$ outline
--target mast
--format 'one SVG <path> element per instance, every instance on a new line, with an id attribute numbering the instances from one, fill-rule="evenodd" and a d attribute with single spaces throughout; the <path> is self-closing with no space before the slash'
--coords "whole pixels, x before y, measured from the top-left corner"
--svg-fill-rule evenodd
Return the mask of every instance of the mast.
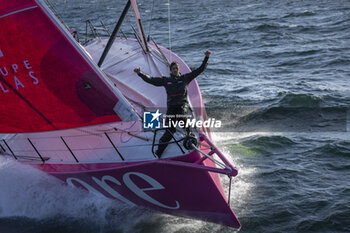
<path id="1" fill-rule="evenodd" d="M 136 1 L 137 0 L 128 0 L 128 1 L 116 25 L 102 54 L 100 59 L 99 60 L 98 65 L 100 68 L 109 51 L 113 44 L 118 32 L 119 31 L 126 16 L 131 5 L 133 8 L 137 24 L 141 39 L 142 45 L 141 45 L 143 49 L 148 54 L 149 50 L 146 38 L 142 24 Z"/>
<path id="2" fill-rule="evenodd" d="M 143 47 L 144 45 L 144 50 L 147 52 L 149 52 L 149 50 L 146 38 L 142 24 L 142 23 L 138 9 L 137 5 L 136 0 L 130 0 L 134 11 L 135 16 L 137 23 L 138 29 L 141 36 L 140 36 L 142 41 Z"/>
<path id="3" fill-rule="evenodd" d="M 100 68 L 102 64 L 110 49 L 113 44 L 118 32 L 120 29 L 124 20 L 131 5 L 131 4 L 130 0 L 128 0 L 128 1 L 115 27 L 103 52 L 100 59 L 99 60 L 98 65 Z"/>

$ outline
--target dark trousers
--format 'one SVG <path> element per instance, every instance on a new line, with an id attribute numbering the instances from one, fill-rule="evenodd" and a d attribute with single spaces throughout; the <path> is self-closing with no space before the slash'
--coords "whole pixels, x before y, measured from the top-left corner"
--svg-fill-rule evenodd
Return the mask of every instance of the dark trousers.
<path id="1" fill-rule="evenodd" d="M 188 114 L 188 106 L 189 105 L 185 104 L 184 105 L 180 105 L 168 106 L 167 110 L 167 114 L 166 123 L 169 124 L 169 121 L 176 122 L 181 120 L 185 122 L 186 125 L 186 120 L 188 117 L 184 116 Z M 176 132 L 176 127 L 174 127 L 171 123 L 171 127 L 167 128 L 165 132 L 160 139 L 158 149 L 156 153 L 159 157 L 161 155 L 168 145 L 168 142 L 172 139 L 172 135 Z M 186 128 L 187 134 L 191 133 L 191 129 L 190 128 Z"/>

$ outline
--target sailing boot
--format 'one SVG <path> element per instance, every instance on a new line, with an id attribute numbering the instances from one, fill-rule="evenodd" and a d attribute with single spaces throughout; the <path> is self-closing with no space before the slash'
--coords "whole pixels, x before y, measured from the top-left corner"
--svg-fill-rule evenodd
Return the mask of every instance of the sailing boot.
<path id="1" fill-rule="evenodd" d="M 161 156 L 167 146 L 167 143 L 165 143 L 160 140 L 159 143 L 158 149 L 157 149 L 155 153 L 158 157 L 159 158 L 161 158 Z"/>

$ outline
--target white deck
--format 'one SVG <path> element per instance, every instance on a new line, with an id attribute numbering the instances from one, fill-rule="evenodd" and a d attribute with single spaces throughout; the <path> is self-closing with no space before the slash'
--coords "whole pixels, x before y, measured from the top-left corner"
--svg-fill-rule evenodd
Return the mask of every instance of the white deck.
<path id="1" fill-rule="evenodd" d="M 42 163 L 40 156 L 46 159 L 45 163 L 76 163 L 76 159 L 81 163 L 143 161 L 157 159 L 151 151 L 154 132 L 148 131 L 143 131 L 141 119 L 136 122 L 124 122 L 73 129 L 38 133 L 14 134 L 0 134 L 0 150 L 5 149 L 2 155 L 12 156 L 11 149 L 17 158 L 21 161 L 32 163 Z M 164 87 L 156 87 L 145 82 L 133 72 L 135 67 L 141 67 L 142 72 L 159 77 L 165 75 L 169 75 L 169 70 L 167 65 L 161 57 L 160 53 L 155 49 L 150 54 L 144 55 L 140 46 L 137 41 L 117 39 L 105 60 L 102 69 L 114 84 L 130 102 L 141 117 L 144 108 L 166 108 L 166 93 Z M 86 48 L 96 64 L 108 39 L 104 40 L 97 40 L 89 44 Z M 174 143 L 169 145 L 161 157 L 163 158 L 182 155 L 181 149 Z M 196 108 L 201 103 L 198 99 L 198 94 L 190 91 L 194 98 L 191 98 L 191 102 Z M 183 73 L 189 72 L 188 67 L 184 65 L 181 69 Z M 159 131 L 155 143 L 157 143 L 164 131 Z M 190 88 L 196 90 L 196 86 L 192 83 Z M 178 132 L 175 136 L 178 140 L 181 136 Z"/>

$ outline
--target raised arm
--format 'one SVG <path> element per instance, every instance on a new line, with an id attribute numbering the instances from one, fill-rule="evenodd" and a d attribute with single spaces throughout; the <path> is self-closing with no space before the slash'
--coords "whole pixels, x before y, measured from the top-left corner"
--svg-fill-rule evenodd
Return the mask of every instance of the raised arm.
<path id="1" fill-rule="evenodd" d="M 140 68 L 138 67 L 134 69 L 134 72 L 138 74 L 139 78 L 140 77 L 146 82 L 155 86 L 164 86 L 164 79 L 162 78 L 156 77 L 152 77 L 146 74 L 142 73 Z"/>
<path id="2" fill-rule="evenodd" d="M 207 65 L 209 57 L 210 57 L 211 53 L 210 51 L 207 51 L 203 54 L 205 54 L 205 57 L 200 67 L 187 74 L 185 74 L 185 78 L 188 83 L 190 82 L 200 74 L 204 71 Z"/>

